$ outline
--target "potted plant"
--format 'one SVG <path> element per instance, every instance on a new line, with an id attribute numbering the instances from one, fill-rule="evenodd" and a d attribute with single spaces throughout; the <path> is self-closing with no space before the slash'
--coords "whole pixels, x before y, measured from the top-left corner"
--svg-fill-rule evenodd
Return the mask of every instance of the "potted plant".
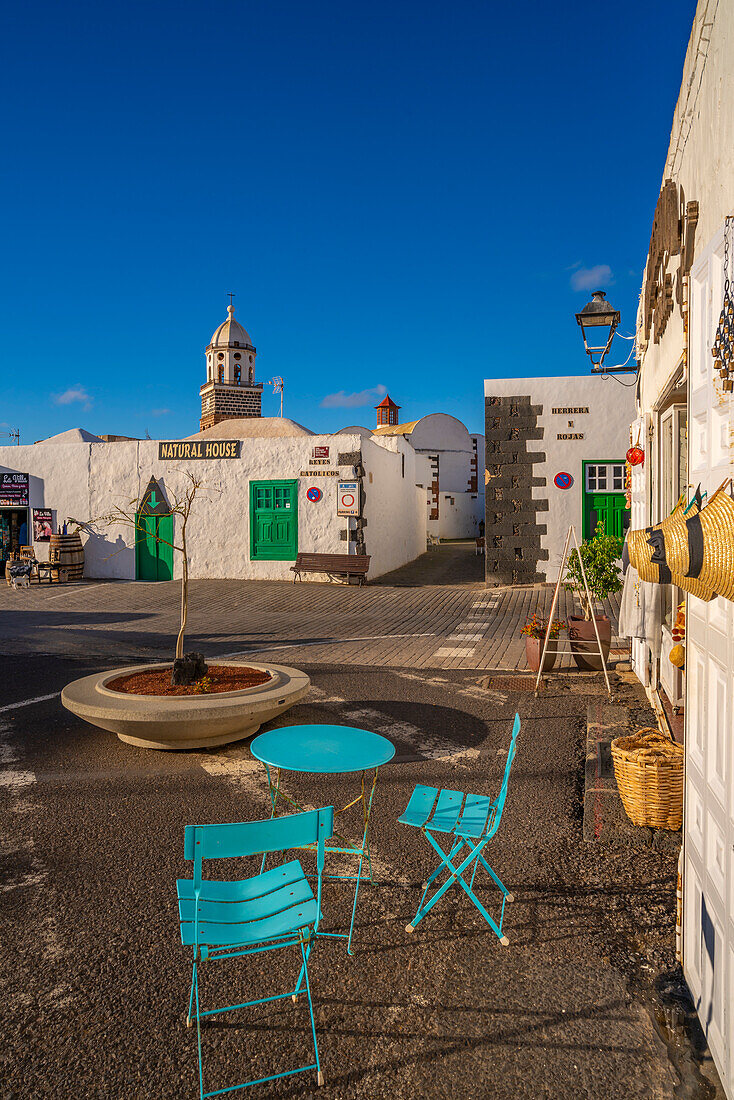
<path id="1" fill-rule="evenodd" d="M 605 663 L 608 658 L 612 636 L 611 621 L 605 614 L 595 614 L 594 601 L 600 601 L 622 589 L 620 562 L 623 544 L 621 539 L 606 533 L 604 523 L 600 521 L 597 525 L 594 537 L 583 541 L 580 547 L 580 554 L 574 549 L 569 557 L 564 582 L 565 590 L 574 592 L 581 606 L 582 616 L 568 615 L 568 626 L 571 648 L 577 667 L 584 670 L 602 671 L 602 663 L 599 654 L 592 614 L 595 619 Z M 585 574 L 591 601 L 587 597 L 584 581 Z"/>
<path id="2" fill-rule="evenodd" d="M 521 634 L 525 636 L 526 659 L 529 667 L 533 672 L 538 672 L 543 647 L 543 643 L 548 625 L 548 620 L 541 617 L 535 612 L 532 617 L 521 629 Z M 557 654 L 557 647 L 553 646 L 546 652 L 543 664 L 543 673 L 549 672 L 555 666 Z M 550 624 L 549 641 L 557 641 L 561 630 L 566 628 L 566 621 L 556 619 Z"/>

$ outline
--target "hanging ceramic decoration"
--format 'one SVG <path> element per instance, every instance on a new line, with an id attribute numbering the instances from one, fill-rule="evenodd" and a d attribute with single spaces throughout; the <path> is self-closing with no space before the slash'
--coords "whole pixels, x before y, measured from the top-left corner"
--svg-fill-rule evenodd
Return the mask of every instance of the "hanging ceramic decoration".
<path id="1" fill-rule="evenodd" d="M 714 370 L 718 371 L 722 381 L 724 391 L 730 393 L 734 390 L 734 298 L 731 291 L 729 277 L 731 218 L 726 218 L 724 233 L 724 298 L 713 346 Z"/>
<path id="2" fill-rule="evenodd" d="M 734 602 L 734 502 L 728 490 L 731 483 L 729 478 L 713 495 L 705 508 L 700 507 L 701 498 L 698 489 L 693 508 L 676 507 L 671 515 L 657 525 L 628 533 L 628 545 L 630 560 L 643 580 L 676 585 L 684 590 L 705 600 L 710 600 L 717 594 Z"/>
<path id="3" fill-rule="evenodd" d="M 671 648 L 669 655 L 670 662 L 676 667 L 682 670 L 685 665 L 685 649 L 683 645 L 677 644 Z"/>
<path id="4" fill-rule="evenodd" d="M 627 462 L 625 468 L 625 510 L 631 510 L 632 502 L 632 476 L 629 462 Z"/>
<path id="5" fill-rule="evenodd" d="M 675 621 L 671 631 L 672 638 L 675 643 L 683 643 L 685 639 L 685 602 L 682 600 L 678 607 Z"/>

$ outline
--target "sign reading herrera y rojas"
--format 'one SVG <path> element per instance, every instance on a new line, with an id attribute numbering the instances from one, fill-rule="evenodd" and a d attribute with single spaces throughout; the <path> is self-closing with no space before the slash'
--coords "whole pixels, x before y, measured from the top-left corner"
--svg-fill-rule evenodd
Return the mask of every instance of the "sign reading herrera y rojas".
<path id="1" fill-rule="evenodd" d="M 218 459 L 235 459 L 240 457 L 241 445 L 241 440 L 229 440 L 214 439 L 205 440 L 159 441 L 159 460 Z"/>

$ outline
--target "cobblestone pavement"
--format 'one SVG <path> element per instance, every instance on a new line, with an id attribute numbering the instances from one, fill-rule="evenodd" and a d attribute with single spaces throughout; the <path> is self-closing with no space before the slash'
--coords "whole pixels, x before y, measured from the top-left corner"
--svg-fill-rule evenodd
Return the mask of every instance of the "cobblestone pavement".
<path id="1" fill-rule="evenodd" d="M 187 647 L 211 654 L 240 652 L 293 659 L 306 659 L 332 664 L 395 666 L 416 668 L 526 670 L 521 625 L 536 611 L 549 612 L 553 589 L 546 586 L 488 589 L 483 582 L 484 558 L 474 554 L 474 544 L 445 544 L 402 569 L 364 587 L 335 583 L 308 583 L 202 580 L 191 582 Z M 0 585 L 0 652 L 118 653 L 126 648 L 154 656 L 169 650 L 178 628 L 180 583 L 100 582 L 64 586 L 39 586 L 17 591 Z M 558 615 L 564 619 L 573 608 L 571 596 L 561 591 Z M 606 609 L 616 623 L 618 602 L 615 598 Z M 562 656 L 557 667 L 571 667 L 570 657 Z"/>

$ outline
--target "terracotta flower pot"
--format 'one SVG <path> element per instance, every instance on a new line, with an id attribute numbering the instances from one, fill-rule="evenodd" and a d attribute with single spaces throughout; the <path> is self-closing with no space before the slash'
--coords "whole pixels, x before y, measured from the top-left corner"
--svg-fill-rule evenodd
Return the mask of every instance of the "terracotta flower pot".
<path id="1" fill-rule="evenodd" d="M 598 650 L 593 621 L 574 616 L 568 616 L 568 628 L 571 650 L 578 669 L 594 671 L 602 671 L 602 665 Z M 611 645 L 612 627 L 610 619 L 606 616 L 597 616 L 596 622 L 605 662 L 607 662 Z"/>
<path id="2" fill-rule="evenodd" d="M 543 646 L 543 638 L 537 638 L 529 636 L 525 636 L 525 642 L 526 658 L 529 668 L 534 672 L 538 673 Z M 543 664 L 543 673 L 551 671 L 555 665 L 557 655 L 556 651 L 558 647 L 558 639 L 549 639 L 549 648 L 553 652 L 546 652 L 545 658 Z"/>

